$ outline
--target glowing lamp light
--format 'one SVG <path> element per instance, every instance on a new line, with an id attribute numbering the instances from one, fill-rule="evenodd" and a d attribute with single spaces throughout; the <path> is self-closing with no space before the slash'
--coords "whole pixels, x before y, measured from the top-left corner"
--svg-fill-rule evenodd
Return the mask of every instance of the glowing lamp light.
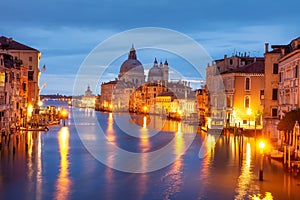
<path id="1" fill-rule="evenodd" d="M 112 104 L 109 104 L 109 108 L 112 109 L 113 105 L 112 107 Z"/>
<path id="2" fill-rule="evenodd" d="M 43 106 L 43 102 L 41 101 L 39 101 L 38 104 L 39 107 Z"/>
<path id="3" fill-rule="evenodd" d="M 63 118 L 67 118 L 68 114 L 68 111 L 64 109 L 61 109 L 61 115 Z"/>
<path id="4" fill-rule="evenodd" d="M 182 111 L 180 110 L 178 110 L 178 114 L 181 115 L 182 113 Z"/>
<path id="5" fill-rule="evenodd" d="M 259 147 L 262 151 L 265 147 L 265 145 L 264 141 L 260 141 L 259 146 Z"/>
<path id="6" fill-rule="evenodd" d="M 252 112 L 250 108 L 248 108 L 247 113 L 247 115 L 251 115 Z"/>
<path id="7" fill-rule="evenodd" d="M 145 111 L 147 111 L 147 106 L 144 106 L 143 109 Z"/>
<path id="8" fill-rule="evenodd" d="M 33 108 L 32 104 L 29 104 L 27 110 L 27 114 L 29 117 L 32 116 Z"/>

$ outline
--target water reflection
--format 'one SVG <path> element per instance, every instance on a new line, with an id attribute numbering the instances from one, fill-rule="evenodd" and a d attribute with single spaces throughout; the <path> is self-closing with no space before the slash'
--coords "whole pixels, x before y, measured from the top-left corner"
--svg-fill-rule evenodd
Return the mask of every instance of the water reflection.
<path id="1" fill-rule="evenodd" d="M 172 166 L 171 170 L 167 173 L 166 174 L 163 179 L 166 179 L 166 184 L 167 182 L 168 186 L 165 192 L 165 199 L 169 199 L 175 194 L 179 192 L 180 192 L 182 184 L 183 184 L 183 176 L 182 178 L 183 170 L 183 161 L 182 157 L 179 157 L 182 153 L 184 150 L 185 141 L 184 140 L 184 135 L 182 132 L 182 126 L 181 122 L 177 122 L 177 131 L 175 134 L 174 153 L 178 157 L 172 165 Z"/>
<path id="2" fill-rule="evenodd" d="M 108 126 L 106 132 L 106 136 L 108 141 L 113 142 L 115 141 L 115 133 L 114 129 L 113 125 L 114 127 L 114 123 L 113 114 L 111 113 L 109 113 L 108 122 Z"/>
<path id="3" fill-rule="evenodd" d="M 69 176 L 69 162 L 68 158 L 69 146 L 69 131 L 68 127 L 62 127 L 59 132 L 58 135 L 59 148 L 60 158 L 60 172 L 58 178 L 56 182 L 56 186 L 55 199 L 64 199 L 68 198 L 70 194 L 71 180 Z"/>
<path id="4" fill-rule="evenodd" d="M 242 162 L 241 174 L 240 175 L 238 179 L 237 186 L 236 190 L 237 194 L 235 198 L 236 199 L 243 199 L 247 198 L 251 194 L 259 192 L 259 188 L 255 183 L 254 185 L 253 168 L 251 164 L 251 146 L 249 142 L 247 142 L 246 149 L 246 157 Z M 241 151 L 242 151 L 243 154 L 243 148 Z"/>
<path id="5" fill-rule="evenodd" d="M 26 144 L 25 147 L 27 150 L 28 159 L 27 166 L 28 171 L 27 176 L 29 182 L 36 183 L 36 187 L 31 187 L 29 188 L 29 192 L 31 192 L 35 195 L 35 199 L 42 199 L 42 159 L 41 150 L 42 146 L 41 137 L 41 132 L 33 132 L 29 131 L 31 132 L 27 132 Z"/>

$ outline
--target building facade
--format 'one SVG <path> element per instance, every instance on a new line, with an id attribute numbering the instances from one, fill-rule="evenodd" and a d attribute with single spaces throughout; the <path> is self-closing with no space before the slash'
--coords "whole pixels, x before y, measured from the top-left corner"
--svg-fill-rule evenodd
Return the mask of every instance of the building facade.
<path id="1" fill-rule="evenodd" d="M 260 58 L 250 57 L 245 54 L 242 56 L 235 56 L 228 58 L 225 54 L 224 59 L 214 61 L 212 65 L 207 67 L 206 79 L 210 102 L 208 104 L 210 108 L 210 112 L 208 118 L 208 126 L 213 128 L 214 127 L 222 128 L 228 126 L 236 126 L 248 129 L 261 128 L 262 122 L 261 118 L 263 108 L 261 104 L 261 92 L 264 88 L 264 59 Z"/>
<path id="2" fill-rule="evenodd" d="M 0 104 L 0 122 L 1 129 L 7 130 L 15 127 L 24 126 L 31 118 L 32 114 L 38 114 L 39 108 L 39 69 L 40 51 L 15 41 L 13 39 L 2 36 L 0 38 Z"/>
<path id="3" fill-rule="evenodd" d="M 292 40 L 290 44 L 281 47 L 281 56 L 279 59 L 279 92 L 280 96 L 279 101 L 279 105 L 278 112 L 281 119 L 285 114 L 285 113 L 300 107 L 299 78 L 300 53 L 300 38 L 296 39 Z"/>
<path id="4" fill-rule="evenodd" d="M 273 50 L 269 51 L 269 45 L 267 42 L 265 45 L 265 52 L 264 56 L 265 62 L 264 88 L 264 91 L 262 91 L 261 96 L 263 107 L 263 134 L 268 136 L 271 138 L 278 138 L 278 133 L 277 126 L 279 122 L 278 103 L 279 105 L 279 64 L 278 62 L 281 55 L 281 47 L 274 45 L 271 46 Z"/>

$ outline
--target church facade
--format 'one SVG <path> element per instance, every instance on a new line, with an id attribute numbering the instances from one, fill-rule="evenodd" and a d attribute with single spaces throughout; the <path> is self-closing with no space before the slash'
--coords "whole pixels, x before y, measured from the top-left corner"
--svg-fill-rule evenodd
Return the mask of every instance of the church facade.
<path id="1" fill-rule="evenodd" d="M 99 99 L 99 106 L 98 110 L 106 111 L 123 112 L 147 113 L 156 114 L 161 113 L 162 109 L 169 116 L 175 112 L 187 111 L 186 107 L 184 102 L 188 102 L 191 109 L 184 113 L 185 115 L 194 116 L 197 112 L 195 94 L 191 89 L 190 85 L 187 81 L 183 81 L 169 82 L 169 65 L 167 59 L 163 62 L 158 63 L 157 59 L 154 60 L 153 65 L 149 70 L 148 75 L 146 80 L 144 68 L 142 64 L 137 58 L 136 51 L 132 45 L 132 47 L 129 52 L 128 57 L 121 65 L 118 77 L 113 81 L 101 84 L 101 91 Z M 173 97 L 165 97 L 171 100 L 167 102 L 162 102 L 165 94 L 169 94 Z M 194 104 L 196 106 L 191 106 L 190 104 Z"/>

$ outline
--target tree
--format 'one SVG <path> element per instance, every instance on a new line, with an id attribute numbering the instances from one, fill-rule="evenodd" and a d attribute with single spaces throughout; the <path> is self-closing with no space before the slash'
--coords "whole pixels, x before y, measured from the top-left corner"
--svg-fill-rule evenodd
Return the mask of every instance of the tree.
<path id="1" fill-rule="evenodd" d="M 278 123 L 277 129 L 280 131 L 292 131 L 294 127 L 296 121 L 300 122 L 300 109 L 295 109 L 297 110 L 292 110 L 286 113 L 286 114 L 282 120 Z"/>

